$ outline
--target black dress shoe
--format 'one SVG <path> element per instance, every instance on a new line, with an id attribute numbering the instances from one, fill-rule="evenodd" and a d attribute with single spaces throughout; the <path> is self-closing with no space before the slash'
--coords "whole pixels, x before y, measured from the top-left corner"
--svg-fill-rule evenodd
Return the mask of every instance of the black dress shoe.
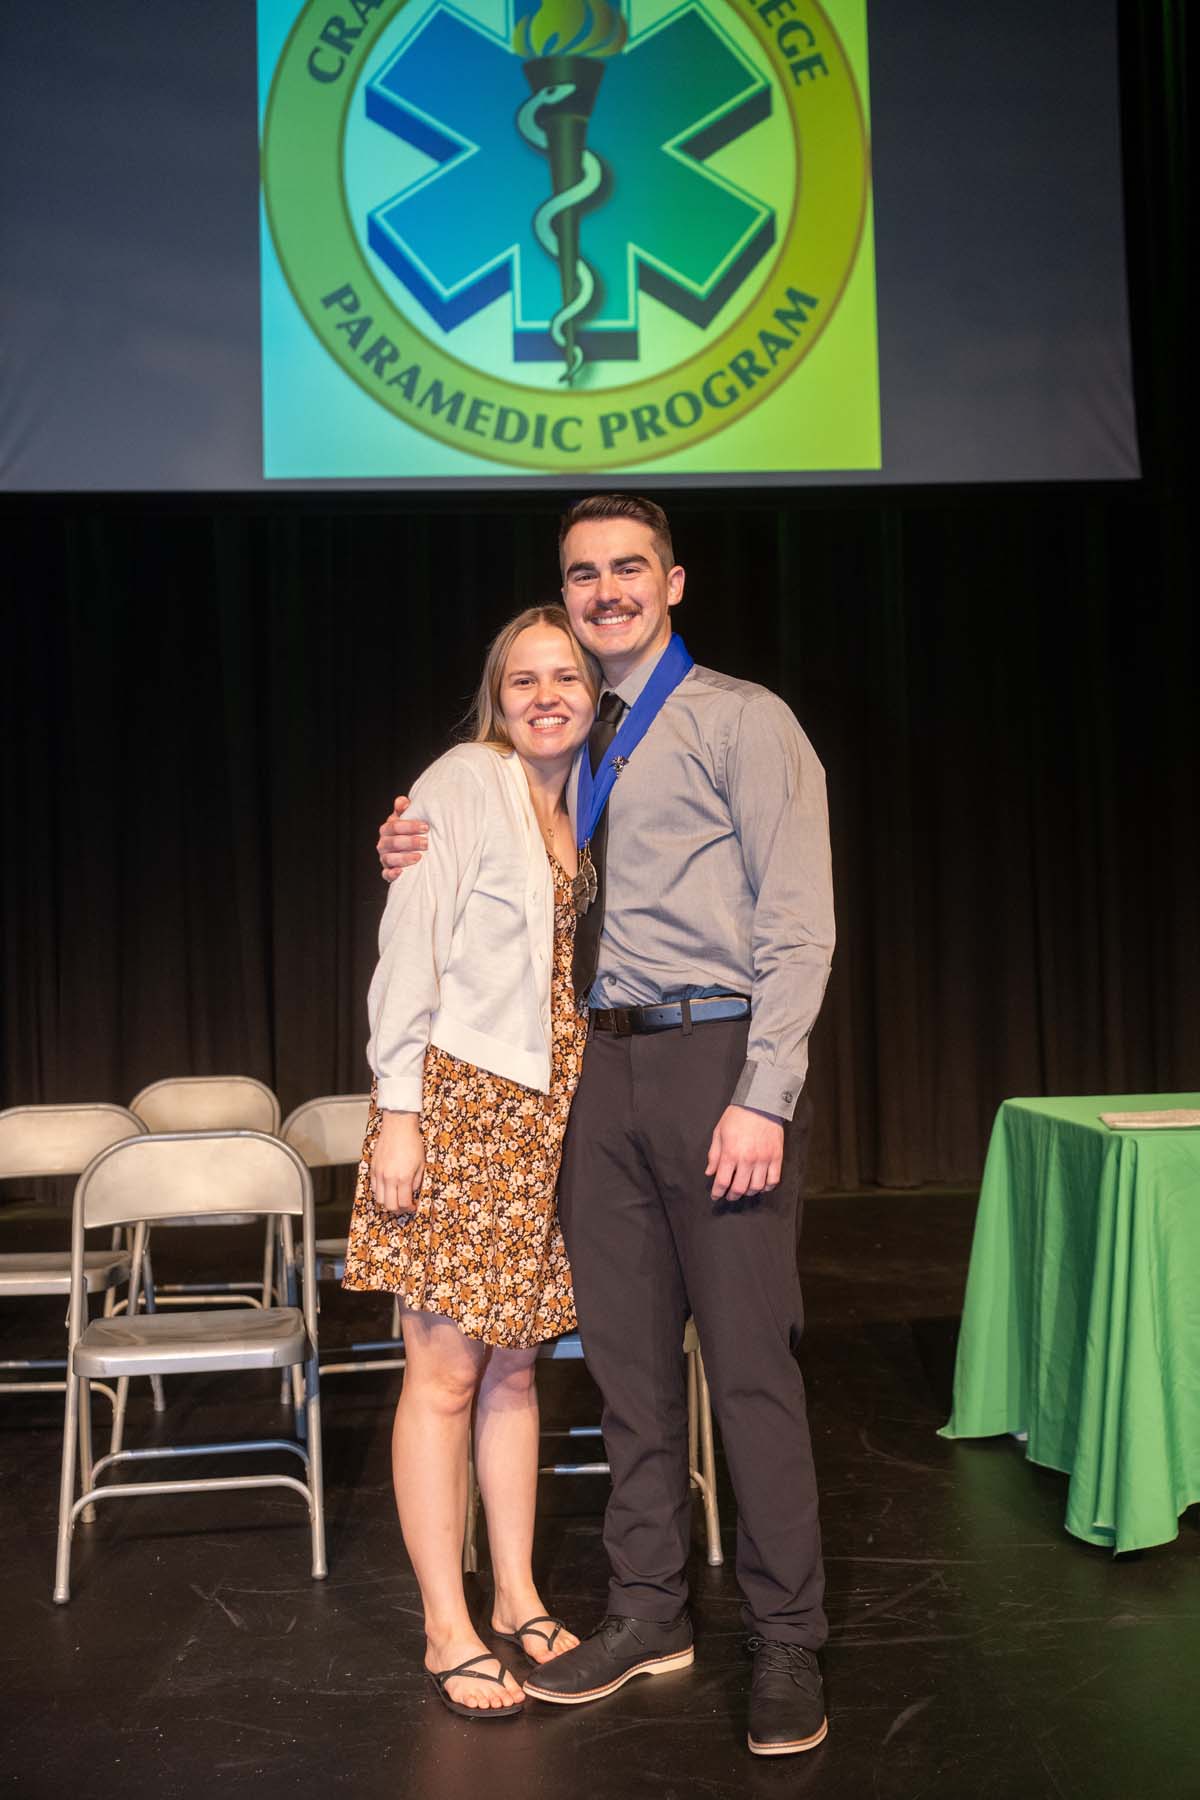
<path id="1" fill-rule="evenodd" d="M 580 1644 L 545 1663 L 523 1684 L 527 1696 L 561 1705 L 585 1704 L 613 1693 L 637 1674 L 656 1675 L 682 1669 L 693 1663 L 692 1630 L 686 1611 L 669 1624 L 610 1614 Z"/>
<path id="2" fill-rule="evenodd" d="M 786 1755 L 806 1751 L 818 1745 L 827 1734 L 822 1677 L 815 1652 L 801 1646 L 756 1636 L 748 1641 L 754 1660 L 749 1716 L 748 1747 L 755 1755 Z"/>

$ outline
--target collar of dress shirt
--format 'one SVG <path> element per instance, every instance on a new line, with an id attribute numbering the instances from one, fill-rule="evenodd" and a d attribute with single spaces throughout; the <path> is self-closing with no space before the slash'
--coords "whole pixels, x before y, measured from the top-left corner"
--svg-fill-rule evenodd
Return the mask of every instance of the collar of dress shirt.
<path id="1" fill-rule="evenodd" d="M 615 692 L 628 708 L 632 708 L 643 691 L 666 649 L 666 645 L 658 658 L 648 658 L 631 672 L 619 686 L 612 688 L 605 684 L 602 693 L 608 691 Z"/>

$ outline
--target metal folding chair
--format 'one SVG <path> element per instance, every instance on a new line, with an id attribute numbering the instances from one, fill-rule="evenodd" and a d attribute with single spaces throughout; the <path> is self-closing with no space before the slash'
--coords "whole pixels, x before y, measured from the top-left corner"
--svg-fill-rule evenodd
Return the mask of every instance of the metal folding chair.
<path id="1" fill-rule="evenodd" d="M 235 1075 L 167 1078 L 150 1084 L 133 1097 L 129 1107 L 152 1133 L 250 1130 L 278 1136 L 281 1113 L 280 1103 L 270 1088 L 252 1077 Z M 227 1281 L 170 1282 L 154 1288 L 157 1303 L 170 1306 L 214 1305 L 269 1306 L 276 1295 L 274 1261 L 275 1231 L 269 1223 L 265 1231 L 261 1277 Z M 235 1226 L 253 1222 L 253 1215 L 222 1216 L 210 1213 L 201 1218 L 171 1218 L 157 1223 L 172 1226 Z"/>
<path id="2" fill-rule="evenodd" d="M 17 1106 L 0 1112 L 0 1179 L 53 1177 L 79 1174 L 99 1151 L 123 1139 L 145 1134 L 145 1125 L 129 1110 L 112 1104 L 44 1105 Z M 0 1254 L 0 1299 L 61 1295 L 65 1301 L 70 1291 L 71 1256 L 68 1249 L 60 1251 Z M 116 1246 L 87 1253 L 82 1276 L 88 1294 L 102 1292 L 109 1298 L 129 1279 L 130 1253 Z M 67 1371 L 64 1358 L 11 1358 L 0 1361 L 0 1372 L 32 1371 L 39 1379 L 0 1380 L 0 1392 L 63 1392 L 66 1378 L 48 1378 L 51 1371 Z M 115 1390 L 105 1384 L 96 1384 L 113 1405 L 113 1448 L 119 1448 L 125 1408 L 126 1386 Z M 81 1442 L 90 1436 L 90 1416 L 81 1426 Z M 155 1406 L 162 1410 L 161 1384 L 155 1383 Z"/>
<path id="3" fill-rule="evenodd" d="M 148 1495 L 283 1486 L 302 1494 L 310 1514 L 312 1576 L 326 1575 L 312 1185 L 308 1170 L 296 1152 L 276 1139 L 257 1132 L 199 1132 L 139 1137 L 105 1149 L 91 1162 L 76 1185 L 72 1229 L 68 1372 L 54 1598 L 58 1604 L 69 1600 L 71 1539 L 80 1514 L 99 1501 Z M 305 1369 L 304 1439 L 278 1438 L 119 1450 L 89 1466 L 79 1433 L 92 1381 L 141 1375 L 288 1369 L 299 1364 Z M 139 1314 L 136 1309 L 141 1247 L 149 1220 L 200 1215 L 230 1216 L 237 1212 L 301 1222 L 304 1249 L 303 1306 L 186 1313 Z M 104 1484 L 97 1478 L 115 1465 L 273 1450 L 290 1452 L 303 1462 L 308 1479 L 278 1473 Z M 118 1226 L 135 1230 L 130 1305 L 127 1315 L 86 1319 L 85 1233 Z M 84 1458 L 83 1492 L 75 1498 L 76 1458 Z"/>
<path id="4" fill-rule="evenodd" d="M 695 1323 L 690 1317 L 685 1327 L 683 1350 L 687 1360 L 689 1474 L 691 1486 L 700 1493 L 705 1516 L 707 1562 L 714 1567 L 723 1564 L 716 1482 L 716 1460 L 711 1400 Z M 474 1571 L 478 1568 L 476 1536 L 479 1495 L 472 1462 L 469 1469 L 467 1513 L 464 1537 L 463 1570 Z M 570 1332 L 543 1345 L 540 1355 L 551 1360 L 583 1360 L 584 1352 L 578 1332 Z M 555 1461 L 541 1466 L 539 1473 L 550 1475 L 610 1474 L 607 1460 Z M 544 1429 L 543 1437 L 567 1437 L 571 1442 L 602 1437 L 599 1424 Z"/>
<path id="5" fill-rule="evenodd" d="M 360 1095 L 318 1097 L 299 1106 L 286 1119 L 280 1131 L 281 1139 L 297 1150 L 310 1169 L 354 1165 L 361 1159 L 371 1097 Z M 402 1369 L 404 1361 L 398 1301 L 393 1298 L 392 1335 L 389 1339 L 353 1342 L 337 1348 L 336 1356 L 353 1360 L 322 1361 L 321 1375 Z M 317 1281 L 342 1279 L 345 1270 L 346 1238 L 317 1238 L 315 1248 Z"/>

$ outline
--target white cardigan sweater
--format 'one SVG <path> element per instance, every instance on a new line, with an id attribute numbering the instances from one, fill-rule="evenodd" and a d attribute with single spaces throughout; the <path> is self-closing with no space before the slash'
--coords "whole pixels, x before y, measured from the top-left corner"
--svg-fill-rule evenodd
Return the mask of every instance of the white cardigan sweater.
<path id="1" fill-rule="evenodd" d="M 430 822 L 429 847 L 422 860 L 392 883 L 379 930 L 380 959 L 370 985 L 368 1060 L 378 1080 L 379 1105 L 385 1109 L 420 1112 L 424 1052 L 429 1043 L 481 1068 L 544 1093 L 549 1089 L 551 1062 L 550 994 L 554 884 L 520 760 L 475 743 L 454 747 L 427 770 L 412 787 L 413 814 Z"/>

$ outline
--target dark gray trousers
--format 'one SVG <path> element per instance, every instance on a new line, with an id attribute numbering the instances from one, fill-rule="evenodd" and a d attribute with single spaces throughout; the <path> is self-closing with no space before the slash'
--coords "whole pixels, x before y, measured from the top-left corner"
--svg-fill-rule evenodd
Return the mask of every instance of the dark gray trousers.
<path id="1" fill-rule="evenodd" d="M 803 1321 L 797 1255 L 799 1204 L 810 1109 L 803 1097 L 796 1121 L 786 1129 L 783 1180 L 774 1192 L 737 1203 L 712 1201 L 704 1168 L 711 1135 L 746 1059 L 747 1023 L 697 1023 L 692 1030 L 626 1038 L 597 1032 L 588 1043 L 564 1149 L 559 1202 L 585 1356 L 604 1398 L 603 1431 L 613 1484 L 604 1527 L 611 1568 L 610 1611 L 668 1621 L 687 1603 L 685 1566 L 690 1540 L 686 1384 L 682 1339 L 689 1310 L 695 1318 L 738 1511 L 737 1571 L 749 1629 L 816 1650 L 826 1637 L 816 1487 L 802 1378 L 796 1359 Z"/>

